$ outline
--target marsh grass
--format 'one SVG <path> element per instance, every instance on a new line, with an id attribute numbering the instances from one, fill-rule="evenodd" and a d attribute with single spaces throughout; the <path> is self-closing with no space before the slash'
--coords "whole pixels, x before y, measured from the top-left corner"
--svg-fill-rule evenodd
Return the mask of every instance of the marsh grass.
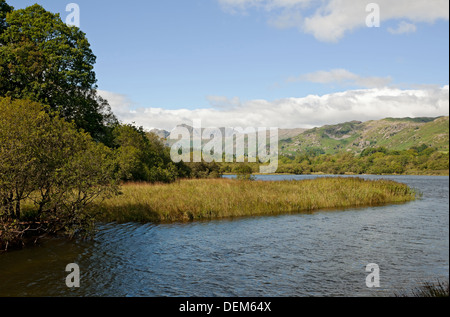
<path id="1" fill-rule="evenodd" d="M 428 282 L 422 283 L 417 287 L 409 292 L 405 291 L 395 294 L 396 297 L 449 297 L 449 285 L 448 281 L 444 282 L 444 281 L 437 280 L 436 282 Z"/>
<path id="2" fill-rule="evenodd" d="M 373 206 L 411 201 L 415 199 L 416 193 L 406 185 L 388 180 L 366 180 L 359 178 L 319 178 L 308 180 L 265 181 L 250 181 L 230 179 L 195 179 L 183 180 L 170 184 L 127 183 L 122 186 L 122 194 L 113 198 L 95 204 L 94 208 L 100 215 L 99 221 L 131 222 L 181 222 L 197 220 L 250 216 L 273 215 L 308 212 L 321 209 L 337 209 L 355 207 Z"/>

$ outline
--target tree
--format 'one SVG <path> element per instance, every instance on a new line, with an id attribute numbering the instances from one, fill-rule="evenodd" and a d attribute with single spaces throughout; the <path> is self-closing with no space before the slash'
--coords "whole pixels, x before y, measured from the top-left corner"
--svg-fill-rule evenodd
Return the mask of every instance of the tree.
<path id="1" fill-rule="evenodd" d="M 201 162 L 194 162 L 186 163 L 190 170 L 189 175 L 192 178 L 200 179 L 203 178 L 218 178 L 222 177 L 222 174 L 221 169 L 219 164 L 218 164 L 214 161 L 210 162 L 206 162 L 202 160 Z"/>
<path id="2" fill-rule="evenodd" d="M 3 208 L 5 213 L 9 216 L 16 219 L 20 218 L 20 204 L 24 199 L 28 198 L 35 189 L 35 185 L 31 175 L 36 169 L 36 160 L 33 154 L 35 145 L 39 141 L 36 134 L 30 128 L 34 126 L 39 126 L 43 116 L 42 109 L 36 105 L 29 102 L 25 102 L 21 103 L 22 107 L 12 108 L 16 104 L 7 99 L 0 99 L 0 204 Z"/>
<path id="3" fill-rule="evenodd" d="M 0 0 L 0 36 L 6 28 L 7 27 L 6 18 L 7 13 L 9 13 L 13 11 L 13 7 L 9 6 L 6 2 L 5 0 Z M 1 40 L 0 43 L 1 45 Z"/>
<path id="4" fill-rule="evenodd" d="M 161 182 L 169 183 L 174 181 L 179 177 L 184 177 L 188 175 L 189 171 L 183 162 L 177 163 L 172 162 L 170 156 L 170 149 L 166 147 L 156 135 L 152 133 L 146 133 L 142 127 L 136 127 L 131 124 L 120 124 L 115 127 L 113 131 L 114 141 L 114 146 L 116 150 L 119 169 L 119 174 L 122 180 L 129 181 L 138 181 Z"/>
<path id="5" fill-rule="evenodd" d="M 87 133 L 78 131 L 73 123 L 69 123 L 55 114 L 48 114 L 48 110 L 36 102 L 6 98 L 0 98 L 0 219 L 21 219 L 21 204 L 26 200 L 35 206 L 34 220 L 42 220 L 48 223 L 47 229 L 53 232 L 64 231 L 72 235 L 87 230 L 93 223 L 94 215 L 85 208 L 96 199 L 106 197 L 117 192 L 114 151 L 95 141 Z"/>
<path id="6" fill-rule="evenodd" d="M 246 164 L 239 164 L 233 169 L 234 171 L 237 175 L 237 179 L 242 180 L 253 180 L 255 179 L 253 175 L 252 174 L 253 172 L 252 167 Z"/>
<path id="7" fill-rule="evenodd" d="M 54 111 L 68 121 L 74 121 L 77 127 L 89 132 L 96 140 L 103 141 L 108 140 L 109 126 L 117 121 L 111 111 L 107 102 L 97 95 L 96 77 L 93 69 L 96 58 L 84 33 L 76 27 L 66 25 L 57 14 L 50 13 L 37 4 L 24 9 L 11 11 L 10 7 L 2 0 L 0 20 L 3 30 L 0 34 L 0 63 L 0 96 L 10 97 L 14 99 L 28 99 L 50 106 L 50 110 Z M 10 12 L 7 16 L 3 12 Z"/>
<path id="8" fill-rule="evenodd" d="M 115 127 L 113 131 L 114 141 L 114 145 L 116 148 L 117 157 L 118 161 L 120 178 L 127 181 L 130 180 L 149 180 L 149 161 L 150 157 L 148 141 L 143 131 L 130 124 L 123 124 Z"/>
<path id="9" fill-rule="evenodd" d="M 376 153 L 381 153 L 385 154 L 387 153 L 387 149 L 383 147 L 377 147 L 375 148 L 367 148 L 363 150 L 360 154 L 360 157 L 364 157 L 369 156 Z"/>

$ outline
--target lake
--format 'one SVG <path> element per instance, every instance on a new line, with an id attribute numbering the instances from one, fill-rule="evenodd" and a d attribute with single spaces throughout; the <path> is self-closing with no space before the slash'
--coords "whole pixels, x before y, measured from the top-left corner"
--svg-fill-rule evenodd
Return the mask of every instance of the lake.
<path id="1" fill-rule="evenodd" d="M 426 281 L 449 280 L 449 177 L 433 176 L 359 176 L 372 179 L 385 178 L 405 183 L 420 191 L 424 196 L 410 203 L 377 207 L 315 212 L 306 214 L 256 217 L 176 224 L 99 224 L 98 232 L 92 241 L 69 241 L 62 239 L 48 239 L 37 246 L 0 255 L 0 296 L 214 296 L 263 297 L 332 296 L 392 296 L 396 292 L 413 288 Z M 78 263 L 81 273 L 81 288 L 69 289 L 65 283 L 65 266 L 70 263 Z M 370 263 L 377 263 L 380 269 L 380 288 L 366 287 L 366 266 Z M 305 179 L 324 176 L 260 175 L 259 180 Z"/>

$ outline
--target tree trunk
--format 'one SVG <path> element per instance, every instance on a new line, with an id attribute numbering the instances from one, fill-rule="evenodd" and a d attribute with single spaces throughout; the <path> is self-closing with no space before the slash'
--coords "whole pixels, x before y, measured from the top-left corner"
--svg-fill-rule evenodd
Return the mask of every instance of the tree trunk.
<path id="1" fill-rule="evenodd" d="M 10 217 L 14 218 L 14 214 L 13 199 L 13 195 L 12 191 L 6 199 L 5 198 L 6 204 L 6 210 Z"/>
<path id="2" fill-rule="evenodd" d="M 21 213 L 21 211 L 20 200 L 18 200 L 16 201 L 15 210 L 15 215 L 16 219 L 20 219 Z"/>

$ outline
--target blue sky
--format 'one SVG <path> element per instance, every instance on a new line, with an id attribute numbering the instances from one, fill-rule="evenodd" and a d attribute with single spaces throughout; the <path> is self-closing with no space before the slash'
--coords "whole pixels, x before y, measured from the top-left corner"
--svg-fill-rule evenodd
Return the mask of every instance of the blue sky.
<path id="1" fill-rule="evenodd" d="M 379 0 L 381 23 L 380 28 L 369 28 L 361 24 L 368 13 L 362 10 L 356 11 L 362 15 L 355 19 L 353 0 L 345 0 L 340 8 L 333 7 L 335 0 L 320 1 L 310 0 L 173 0 L 155 1 L 133 0 L 125 1 L 77 0 L 80 10 L 81 29 L 86 33 L 97 59 L 96 70 L 99 89 L 104 92 L 112 104 L 126 121 L 136 109 L 191 110 L 200 113 L 201 109 L 248 108 L 256 101 L 263 101 L 272 107 L 287 98 L 305 98 L 311 95 L 320 97 L 363 89 L 375 90 L 385 87 L 396 90 L 433 88 L 449 85 L 449 46 L 448 1 L 409 0 L 410 6 L 399 0 L 396 6 L 385 0 Z M 70 1 L 52 0 L 39 0 L 39 4 L 49 11 L 59 12 L 64 21 L 68 13 L 64 10 Z M 7 0 L 17 9 L 36 3 L 28 0 Z M 411 3 L 417 4 L 417 10 L 413 11 Z M 158 125 L 154 123 L 145 123 L 146 127 Z M 333 18 L 340 23 L 334 25 Z M 404 29 L 398 29 L 403 22 Z M 324 29 L 330 23 L 331 29 Z M 334 36 L 335 30 L 342 30 Z"/>

